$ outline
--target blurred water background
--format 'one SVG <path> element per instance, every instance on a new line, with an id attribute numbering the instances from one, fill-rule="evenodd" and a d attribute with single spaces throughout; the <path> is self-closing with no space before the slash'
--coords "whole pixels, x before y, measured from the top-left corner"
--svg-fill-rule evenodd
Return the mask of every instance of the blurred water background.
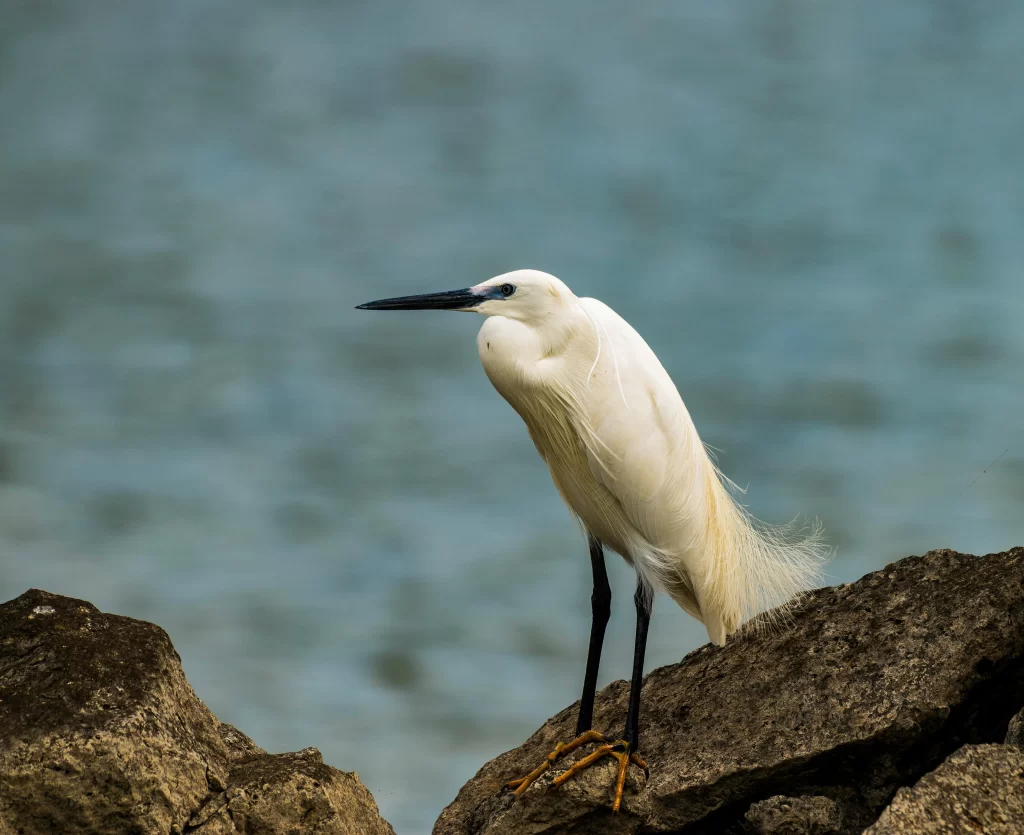
<path id="1" fill-rule="evenodd" d="M 703 435 L 758 517 L 781 523 L 800 512 L 821 517 L 838 552 L 831 579 L 849 581 L 896 558 L 940 546 L 982 553 L 1024 543 L 1024 95 L 1024 5 L 1014 0 L 812 0 L 478 4 L 460 0 L 402 0 L 390 3 L 250 0 L 3 0 L 0 34 L 0 595 L 6 600 L 33 586 L 91 600 L 103 609 L 155 621 L 169 631 L 195 689 L 216 713 L 276 752 L 317 745 L 331 764 L 359 772 L 401 835 L 423 833 L 474 771 L 579 696 L 590 620 L 587 554 L 518 418 L 491 389 L 475 357 L 475 315 L 358 313 L 353 305 L 383 296 L 463 287 L 516 267 L 540 267 L 613 306 L 639 329 L 672 373 Z M 601 682 L 628 676 L 633 638 L 632 577 L 613 557 L 614 608 Z M 647 669 L 674 661 L 707 639 L 702 629 L 663 599 L 653 621 Z"/>

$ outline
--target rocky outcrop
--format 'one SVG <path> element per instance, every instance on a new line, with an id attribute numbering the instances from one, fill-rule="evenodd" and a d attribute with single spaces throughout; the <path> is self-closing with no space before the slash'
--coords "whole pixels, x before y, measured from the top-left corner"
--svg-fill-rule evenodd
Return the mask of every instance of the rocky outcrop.
<path id="1" fill-rule="evenodd" d="M 223 834 L 287 832 L 296 835 L 394 835 L 357 777 L 326 766 L 314 748 L 295 754 L 269 755 L 232 727 L 220 723 L 192 691 L 167 634 L 153 624 L 103 613 L 87 602 L 32 590 L 0 606 L 0 834 L 66 833 L 163 835 L 190 832 Z"/>
<path id="2" fill-rule="evenodd" d="M 611 815 L 613 762 L 595 766 L 554 790 L 550 781 L 586 749 L 558 764 L 516 801 L 505 782 L 529 772 L 561 740 L 572 738 L 576 705 L 557 714 L 521 746 L 486 764 L 437 820 L 434 835 L 534 835 L 626 833 L 821 833 L 825 835 L 859 833 L 877 821 L 878 832 L 912 832 L 903 824 L 914 807 L 943 791 L 967 796 L 1012 787 L 1011 746 L 989 746 L 1006 738 L 1011 717 L 1024 705 L 1024 549 L 978 557 L 943 550 L 905 559 L 852 584 L 814 591 L 794 610 L 788 628 L 768 634 L 747 628 L 721 648 L 705 645 L 677 664 L 651 672 L 644 683 L 641 750 L 650 766 L 650 779 L 631 768 L 622 812 Z M 621 731 L 629 685 L 619 680 L 598 694 L 594 727 L 613 734 Z M 964 800 L 964 810 L 983 810 L 984 803 Z M 920 781 L 908 795 L 895 793 Z"/>
<path id="3" fill-rule="evenodd" d="M 866 831 L 864 835 L 943 835 L 960 832 L 976 832 L 991 835 L 1020 835 L 1024 830 L 1024 751 L 1009 745 L 967 745 L 953 754 L 934 771 L 924 777 L 912 788 L 902 788 L 875 824 Z"/>
<path id="4" fill-rule="evenodd" d="M 786 797 L 776 796 L 751 805 L 743 817 L 757 835 L 832 835 L 841 831 L 843 822 L 842 810 L 839 804 L 830 798 L 821 796 Z"/>
<path id="5" fill-rule="evenodd" d="M 233 762 L 226 790 L 212 794 L 208 802 L 190 818 L 186 831 L 198 835 L 235 835 L 239 833 L 337 833 L 347 835 L 393 835 L 393 829 L 379 817 L 373 797 L 354 773 L 345 773 L 324 764 L 322 756 L 316 748 L 308 748 L 296 753 L 270 755 L 248 742 L 255 751 L 249 750 Z"/>
<path id="6" fill-rule="evenodd" d="M 1005 744 L 1015 746 L 1024 750 L 1024 708 L 1013 717 L 1009 723 L 1005 740 Z"/>
<path id="7" fill-rule="evenodd" d="M 522 746 L 487 764 L 440 816 L 434 835 L 661 833 L 680 835 L 922 835 L 952 832 L 1021 833 L 1024 825 L 1024 548 L 979 558 L 942 550 L 901 561 L 850 585 L 816 591 L 797 607 L 786 630 L 767 633 L 746 629 L 721 648 L 704 646 L 677 664 L 653 672 L 645 679 L 642 751 L 651 767 L 650 778 L 631 768 L 622 813 L 611 815 L 612 761 L 587 770 L 556 791 L 550 781 L 573 760 L 559 764 L 515 802 L 505 783 L 527 772 L 574 729 L 575 705 L 555 716 Z M 316 748 L 273 756 L 211 714 L 189 686 L 168 636 L 153 624 L 102 613 L 89 603 L 33 590 L 0 607 L 0 835 L 47 833 L 249 835 L 394 835 L 357 775 L 326 766 Z M 598 695 L 594 726 L 614 734 L 623 722 L 629 685 L 617 681 Z"/>

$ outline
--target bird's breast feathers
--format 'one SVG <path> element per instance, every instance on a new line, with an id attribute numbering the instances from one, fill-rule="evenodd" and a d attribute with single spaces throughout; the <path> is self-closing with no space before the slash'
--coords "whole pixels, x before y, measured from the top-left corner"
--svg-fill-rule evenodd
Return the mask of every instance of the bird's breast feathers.
<path id="1" fill-rule="evenodd" d="M 488 318 L 477 339 L 482 363 L 493 385 L 523 418 L 561 493 L 573 509 L 591 527 L 598 520 L 586 518 L 596 513 L 607 515 L 612 500 L 632 522 L 632 527 L 653 540 L 663 533 L 653 510 L 655 500 L 678 490 L 679 467 L 691 460 L 696 433 L 674 384 L 644 340 L 620 317 L 597 300 L 581 299 L 579 315 L 570 332 L 552 335 L 519 322 L 499 317 Z"/>

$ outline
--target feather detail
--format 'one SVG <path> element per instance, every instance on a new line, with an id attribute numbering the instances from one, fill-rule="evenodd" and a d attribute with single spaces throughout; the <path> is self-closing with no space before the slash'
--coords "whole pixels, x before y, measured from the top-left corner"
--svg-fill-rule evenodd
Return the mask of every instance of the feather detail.
<path id="1" fill-rule="evenodd" d="M 572 297 L 556 316 L 519 321 L 497 316 L 487 320 L 478 341 L 482 363 L 492 383 L 524 420 L 562 498 L 584 530 L 630 561 L 645 584 L 665 590 L 683 609 L 704 623 L 713 642 L 718 643 L 760 613 L 771 610 L 757 621 L 758 629 L 784 622 L 786 605 L 819 582 L 822 564 L 828 555 L 818 524 L 774 527 L 759 522 L 735 501 L 729 490 L 743 492 L 717 469 L 711 448 L 704 445 L 674 383 L 643 339 L 611 309 L 596 300 Z"/>

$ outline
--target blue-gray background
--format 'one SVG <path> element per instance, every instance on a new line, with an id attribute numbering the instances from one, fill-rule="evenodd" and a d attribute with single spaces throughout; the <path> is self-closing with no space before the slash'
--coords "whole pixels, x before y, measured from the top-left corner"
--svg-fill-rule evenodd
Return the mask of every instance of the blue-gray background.
<path id="1" fill-rule="evenodd" d="M 800 512 L 822 518 L 838 551 L 831 577 L 847 581 L 902 555 L 945 546 L 983 553 L 1024 542 L 1024 243 L 1024 5 L 1017 0 L 814 0 L 478 4 L 462 0 L 378 3 L 253 0 L 5 0 L 0 28 L 0 589 L 5 600 L 34 585 L 159 623 L 169 631 L 195 689 L 214 711 L 273 751 L 319 745 L 330 763 L 360 773 L 401 835 L 422 833 L 482 762 L 517 743 L 579 694 L 589 627 L 589 568 L 583 546 L 518 418 L 491 389 L 476 360 L 474 315 L 358 313 L 353 305 L 382 296 L 462 287 L 516 267 L 541 267 L 616 308 L 645 336 L 676 380 L 700 430 L 759 517 L 779 523 Z M 601 682 L 628 675 L 632 638 L 631 576 L 615 557 L 613 615 Z M 648 668 L 674 661 L 706 639 L 702 629 L 662 599 L 653 624 Z"/>

